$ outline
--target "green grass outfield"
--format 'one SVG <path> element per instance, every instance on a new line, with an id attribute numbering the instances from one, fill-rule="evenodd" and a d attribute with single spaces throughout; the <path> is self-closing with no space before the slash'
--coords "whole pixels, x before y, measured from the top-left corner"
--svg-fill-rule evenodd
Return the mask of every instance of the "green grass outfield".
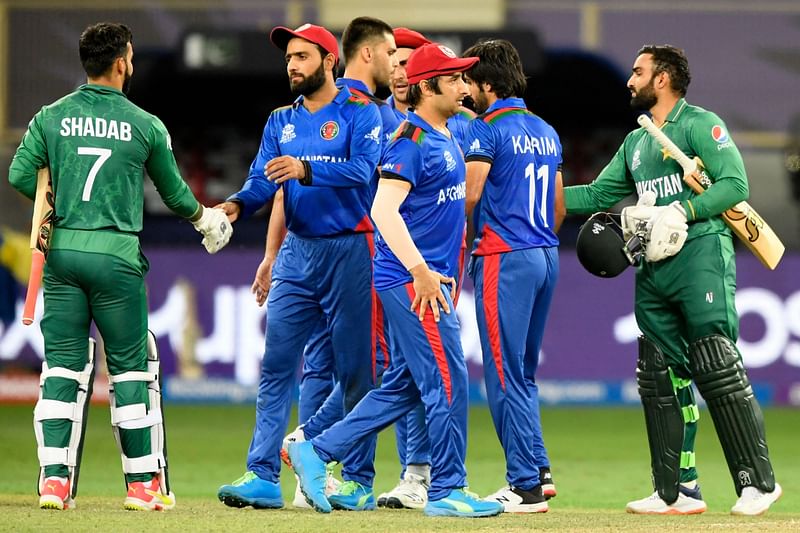
<path id="1" fill-rule="evenodd" d="M 283 471 L 284 493 L 288 508 L 276 511 L 226 508 L 216 498 L 217 487 L 242 475 L 255 412 L 253 406 L 168 406 L 166 411 L 171 480 L 178 501 L 175 511 L 147 515 L 121 510 L 125 489 L 106 408 L 96 407 L 91 410 L 76 510 L 62 513 L 38 510 L 35 486 L 38 470 L 32 423 L 32 406 L 0 406 L 0 530 L 5 531 L 199 531 L 340 532 L 375 531 L 411 532 L 424 531 L 528 531 L 532 529 L 580 531 L 654 531 L 673 530 L 800 531 L 800 410 L 770 409 L 766 413 L 769 442 L 774 467 L 785 496 L 763 517 L 750 518 L 732 517 L 727 513 L 736 499 L 707 411 L 702 413 L 697 449 L 701 485 L 710 510 L 702 515 L 686 517 L 645 517 L 625 514 L 625 502 L 650 494 L 648 453 L 640 408 L 545 408 L 542 416 L 558 494 L 546 515 L 504 515 L 498 518 L 476 519 L 430 518 L 417 511 L 381 510 L 359 513 L 338 511 L 326 516 L 291 507 L 294 485 L 290 472 Z M 504 460 L 486 408 L 471 409 L 467 460 L 470 488 L 484 496 L 504 484 Z M 380 437 L 376 466 L 376 494 L 392 488 L 399 473 L 392 431 L 386 431 Z"/>

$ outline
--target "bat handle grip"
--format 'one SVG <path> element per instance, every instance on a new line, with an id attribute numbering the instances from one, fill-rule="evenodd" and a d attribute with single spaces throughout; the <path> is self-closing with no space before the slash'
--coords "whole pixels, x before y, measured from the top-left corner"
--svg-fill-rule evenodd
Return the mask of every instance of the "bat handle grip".
<path id="1" fill-rule="evenodd" d="M 28 325 L 32 324 L 34 317 L 34 311 L 39 290 L 41 283 L 43 267 L 45 260 L 44 254 L 38 250 L 32 250 L 32 260 L 29 280 L 22 319 L 23 324 Z"/>

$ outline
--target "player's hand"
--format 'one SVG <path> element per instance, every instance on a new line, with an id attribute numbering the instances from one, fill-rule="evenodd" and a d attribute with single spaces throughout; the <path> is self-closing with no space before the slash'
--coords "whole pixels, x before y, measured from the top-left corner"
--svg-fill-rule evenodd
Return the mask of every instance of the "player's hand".
<path id="1" fill-rule="evenodd" d="M 654 216 L 650 223 L 650 234 L 649 241 L 646 246 L 645 259 L 651 262 L 661 261 L 678 253 L 686 241 L 688 228 L 686 214 L 679 201 L 674 201 L 670 205 L 662 207 L 660 213 Z"/>
<path id="2" fill-rule="evenodd" d="M 451 295 L 455 290 L 456 284 L 454 278 L 445 276 L 429 269 L 427 265 L 423 263 L 412 268 L 410 271 L 413 277 L 413 285 L 415 292 L 415 296 L 412 302 L 410 310 L 418 313 L 419 320 L 423 321 L 428 308 L 432 311 L 435 322 L 439 322 L 440 318 L 440 305 L 444 312 L 449 314 L 450 310 L 449 305 L 441 287 L 442 284 L 447 284 L 451 286 Z"/>
<path id="3" fill-rule="evenodd" d="M 197 231 L 203 235 L 202 244 L 210 254 L 216 253 L 224 247 L 229 241 L 232 235 L 233 231 L 232 227 L 225 213 L 222 209 L 210 208 L 204 207 L 201 217 L 192 223 Z"/>
<path id="4" fill-rule="evenodd" d="M 623 238 L 626 242 L 634 235 L 642 236 L 646 231 L 648 223 L 654 215 L 662 209 L 655 207 L 656 196 L 654 192 L 650 190 L 643 192 L 635 206 L 625 207 L 621 212 L 621 224 L 623 232 Z"/>
<path id="5" fill-rule="evenodd" d="M 301 180 L 305 178 L 305 167 L 301 161 L 291 156 L 279 156 L 269 161 L 265 167 L 265 177 L 276 184 L 280 184 L 290 179 L 294 179 Z"/>
<path id="6" fill-rule="evenodd" d="M 269 293 L 271 282 L 272 271 L 275 259 L 274 257 L 269 256 L 265 256 L 259 265 L 256 273 L 254 281 L 251 287 L 251 292 L 255 295 L 256 301 L 259 307 L 263 306 Z"/>
<path id="7" fill-rule="evenodd" d="M 241 207 L 239 203 L 233 202 L 224 202 L 214 206 L 213 209 L 220 209 L 227 215 L 229 222 L 233 223 L 238 219 L 241 213 Z"/>

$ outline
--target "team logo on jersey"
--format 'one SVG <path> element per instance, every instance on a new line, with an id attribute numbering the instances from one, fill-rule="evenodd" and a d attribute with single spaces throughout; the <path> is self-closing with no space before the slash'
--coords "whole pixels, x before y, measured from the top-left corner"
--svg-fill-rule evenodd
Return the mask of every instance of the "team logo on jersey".
<path id="1" fill-rule="evenodd" d="M 292 141 L 296 137 L 295 128 L 293 124 L 286 124 L 283 129 L 281 135 L 279 142 L 280 144 L 284 144 Z"/>
<path id="2" fill-rule="evenodd" d="M 380 144 L 380 133 L 381 127 L 379 126 L 375 126 L 371 131 L 364 136 L 365 139 L 373 140 L 376 144 Z"/>
<path id="3" fill-rule="evenodd" d="M 446 150 L 443 155 L 444 158 L 446 163 L 446 170 L 449 172 L 455 169 L 457 165 L 455 160 L 452 155 L 448 150 Z"/>
<path id="4" fill-rule="evenodd" d="M 335 138 L 338 134 L 340 129 L 338 123 L 334 121 L 327 121 L 321 126 L 320 131 L 320 136 L 325 140 L 331 140 Z"/>
<path id="5" fill-rule="evenodd" d="M 633 156 L 631 167 L 631 171 L 635 171 L 640 165 L 641 164 L 640 157 L 640 150 L 637 149 L 634 153 Z"/>
<path id="6" fill-rule="evenodd" d="M 479 139 L 476 138 L 472 143 L 469 148 L 469 152 L 474 152 L 480 150 L 481 148 Z"/>
<path id="7" fill-rule="evenodd" d="M 730 139 L 726 131 L 723 127 L 719 125 L 714 125 L 711 130 L 712 137 L 717 143 L 721 144 L 726 142 Z"/>
<path id="8" fill-rule="evenodd" d="M 456 58 L 457 56 L 454 52 L 454 51 L 449 48 L 448 47 L 443 45 L 439 45 L 438 47 L 442 53 L 451 58 Z"/>

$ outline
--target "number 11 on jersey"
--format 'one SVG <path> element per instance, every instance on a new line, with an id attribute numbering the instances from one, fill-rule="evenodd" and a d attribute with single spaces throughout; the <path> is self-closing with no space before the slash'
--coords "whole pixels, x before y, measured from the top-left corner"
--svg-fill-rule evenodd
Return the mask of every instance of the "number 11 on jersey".
<path id="1" fill-rule="evenodd" d="M 542 191 L 539 209 L 544 226 L 548 228 L 550 227 L 548 222 L 546 204 L 548 193 L 549 179 L 548 181 L 549 171 L 549 165 L 545 164 L 535 170 L 535 163 L 531 162 L 526 167 L 525 172 L 525 176 L 529 181 L 529 219 L 534 228 L 536 225 L 535 217 L 536 195 L 536 181 L 542 180 Z"/>

